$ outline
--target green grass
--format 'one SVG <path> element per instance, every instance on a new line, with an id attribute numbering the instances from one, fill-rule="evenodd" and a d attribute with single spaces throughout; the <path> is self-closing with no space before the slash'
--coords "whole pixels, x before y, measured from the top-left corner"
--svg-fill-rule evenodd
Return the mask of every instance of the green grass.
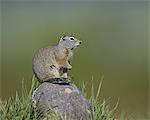
<path id="1" fill-rule="evenodd" d="M 0 120 L 36 120 L 36 115 L 34 112 L 34 106 L 32 100 L 32 94 L 34 90 L 37 85 L 37 83 L 33 76 L 31 88 L 29 92 L 23 87 L 22 88 L 22 92 L 20 96 L 16 93 L 16 97 L 12 98 L 14 97 L 9 98 L 7 101 L 0 101 Z M 114 108 L 110 110 L 107 102 L 105 101 L 101 102 L 100 103 L 98 99 L 100 94 L 102 82 L 101 82 L 97 91 L 97 93 L 98 94 L 94 95 L 94 88 L 92 84 L 92 94 L 90 100 L 90 101 L 92 105 L 92 115 L 91 120 L 114 120 L 114 112 L 117 106 L 117 104 L 115 108 Z M 59 119 L 58 115 L 53 116 L 52 114 L 51 117 L 47 120 L 57 120 Z M 82 89 L 84 92 L 84 85 L 83 83 L 83 89 Z M 43 119 L 46 120 L 48 119 Z M 63 119 L 65 120 L 65 118 Z"/>

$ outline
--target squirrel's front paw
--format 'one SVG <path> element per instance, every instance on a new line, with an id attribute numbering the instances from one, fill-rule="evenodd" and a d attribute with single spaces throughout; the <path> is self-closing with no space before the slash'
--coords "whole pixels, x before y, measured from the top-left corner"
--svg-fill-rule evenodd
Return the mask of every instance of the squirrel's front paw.
<path id="1" fill-rule="evenodd" d="M 66 68 L 69 70 L 73 69 L 72 68 L 72 67 L 69 63 Z"/>

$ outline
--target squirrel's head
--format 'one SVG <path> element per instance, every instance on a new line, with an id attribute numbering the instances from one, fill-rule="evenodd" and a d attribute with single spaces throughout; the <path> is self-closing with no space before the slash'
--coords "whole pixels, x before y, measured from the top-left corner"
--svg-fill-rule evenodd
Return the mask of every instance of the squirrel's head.
<path id="1" fill-rule="evenodd" d="M 59 45 L 61 45 L 67 48 L 68 49 L 74 50 L 74 49 L 79 47 L 82 41 L 79 40 L 73 36 L 66 36 L 66 35 L 62 37 L 59 42 Z"/>

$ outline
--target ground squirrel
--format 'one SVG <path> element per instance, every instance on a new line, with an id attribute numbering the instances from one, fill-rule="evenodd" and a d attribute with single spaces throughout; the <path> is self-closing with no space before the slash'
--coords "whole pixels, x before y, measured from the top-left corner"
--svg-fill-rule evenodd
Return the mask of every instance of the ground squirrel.
<path id="1" fill-rule="evenodd" d="M 59 79 L 66 79 L 67 77 L 67 72 L 72 68 L 71 64 L 71 60 L 73 55 L 74 50 L 79 47 L 79 46 L 81 43 L 82 42 L 73 36 L 62 36 L 58 44 L 54 46 L 49 46 L 41 48 L 37 51 L 33 58 L 32 65 L 33 71 L 35 74 L 35 75 L 39 81 L 40 82 L 51 81 L 52 83 L 55 79 L 56 80 L 55 82 Z"/>

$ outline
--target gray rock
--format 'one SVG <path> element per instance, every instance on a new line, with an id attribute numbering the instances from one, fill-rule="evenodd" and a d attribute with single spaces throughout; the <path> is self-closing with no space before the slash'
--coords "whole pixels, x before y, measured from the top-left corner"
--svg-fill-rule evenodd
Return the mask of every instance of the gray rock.
<path id="1" fill-rule="evenodd" d="M 44 82 L 46 83 L 42 83 L 34 92 L 32 98 L 35 104 L 35 110 L 37 118 L 48 117 L 50 117 L 58 115 L 59 117 L 59 119 L 62 119 L 65 115 L 66 120 L 75 120 L 73 119 L 82 120 L 87 120 L 90 116 L 91 110 L 91 106 L 89 102 L 78 89 L 74 84 L 67 85 L 51 84 L 53 83 Z"/>

